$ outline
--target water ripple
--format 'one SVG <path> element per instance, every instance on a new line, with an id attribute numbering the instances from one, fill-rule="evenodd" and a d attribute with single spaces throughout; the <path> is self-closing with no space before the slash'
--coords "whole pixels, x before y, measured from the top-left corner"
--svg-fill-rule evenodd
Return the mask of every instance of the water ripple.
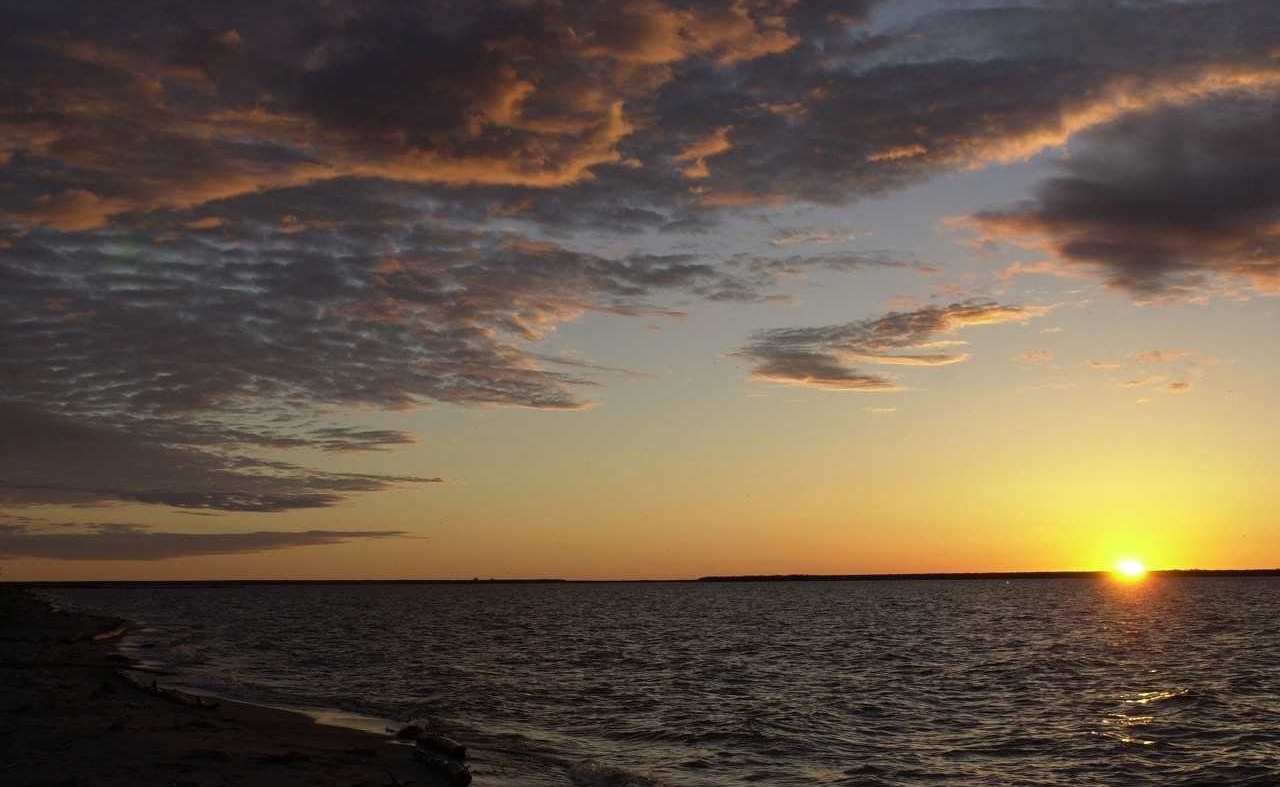
<path id="1" fill-rule="evenodd" d="M 275 586 L 81 589 L 64 593 L 64 601 L 148 622 L 150 628 L 130 642 L 145 658 L 175 665 L 192 684 L 252 700 L 337 708 L 395 719 L 425 718 L 465 738 L 477 755 L 477 784 L 546 787 L 722 787 L 742 784 L 901 787 L 907 785 L 1168 786 L 1280 784 L 1280 581 L 1273 579 L 1152 579 L 1137 586 L 1088 581 L 582 585 Z"/>

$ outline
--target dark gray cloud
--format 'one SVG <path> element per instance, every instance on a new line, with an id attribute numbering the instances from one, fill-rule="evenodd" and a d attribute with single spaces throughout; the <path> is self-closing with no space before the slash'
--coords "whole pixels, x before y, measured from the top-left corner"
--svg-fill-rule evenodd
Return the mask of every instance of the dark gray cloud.
<path id="1" fill-rule="evenodd" d="M 8 47 L 0 72 L 9 88 L 0 115 L 0 154 L 29 186 L 6 206 L 20 220 L 72 230 L 87 229 L 157 209 L 187 209 L 220 199 L 347 177 L 441 185 L 549 188 L 591 180 L 593 167 L 629 163 L 619 144 L 646 122 L 642 105 L 687 60 L 728 67 L 792 48 L 798 39 L 787 30 L 786 2 L 572 2 L 447 2 L 418 5 L 388 2 L 338 2 L 314 12 L 292 4 L 231 2 L 194 10 L 144 2 L 108 20 L 85 4 L 19 4 L 1 42 Z"/>
<path id="2" fill-rule="evenodd" d="M 217 204 L 198 217 L 157 214 L 134 226 L 68 233 L 36 228 L 0 249 L 0 417 L 39 431 L 28 441 L 33 447 L 59 433 L 78 447 L 69 455 L 32 463 L 16 438 L 0 445 L 0 478 L 12 499 L 118 500 L 227 511 L 268 511 L 334 505 L 354 493 L 384 489 L 396 481 L 254 463 L 253 451 L 307 448 L 330 452 L 381 450 L 412 443 L 403 431 L 335 424 L 328 412 L 351 406 L 398 409 L 440 402 L 556 409 L 581 408 L 604 366 L 548 359 L 531 346 L 562 323 L 590 311 L 620 315 L 677 315 L 659 301 L 674 294 L 723 301 L 761 301 L 775 296 L 779 282 L 810 269 L 842 270 L 910 265 L 885 254 L 735 258 L 727 264 L 689 254 L 636 254 L 607 258 L 505 231 L 454 225 L 430 214 L 428 204 L 413 215 L 381 187 L 329 182 L 290 190 L 285 209 L 253 196 Z M 97 468 L 97 456 L 137 454 L 137 459 Z"/>
<path id="3" fill-rule="evenodd" d="M 154 531 L 142 526 L 123 524 L 74 525 L 34 527 L 26 524 L 0 523 L 0 558 L 38 558 L 62 560 L 113 560 L 152 561 L 194 556 L 247 554 L 309 546 L 342 544 L 353 540 L 396 538 L 408 535 L 400 531 L 340 530 L 220 532 L 195 533 Z"/>
<path id="4" fill-rule="evenodd" d="M 1239 2 L 1046 4 L 961 10 L 929 15 L 900 29 L 848 34 L 820 42 L 804 41 L 785 52 L 745 64 L 733 73 L 693 63 L 682 82 L 665 85 L 655 105 L 665 127 L 690 128 L 690 140 L 726 127 L 727 149 L 705 159 L 710 174 L 696 183 L 703 204 L 766 205 L 798 199 L 840 204 L 860 196 L 881 194 L 948 169 L 1021 159 L 1066 141 L 1072 134 L 1130 111 L 1171 102 L 1190 102 L 1277 77 L 1272 44 L 1280 30 L 1280 10 L 1272 3 L 1246 0 Z"/>
<path id="5" fill-rule="evenodd" d="M 889 375 L 861 370 L 864 364 L 881 365 L 937 366 L 966 361 L 970 357 L 956 348 L 965 342 L 945 337 L 966 326 L 1026 321 L 1044 313 L 1044 308 L 1003 305 L 992 301 L 972 300 L 941 307 L 931 306 L 908 312 L 893 312 L 877 318 L 821 327 L 776 329 L 758 332 L 735 356 L 749 361 L 753 379 L 845 391 L 899 391 L 900 385 Z"/>
<path id="6" fill-rule="evenodd" d="M 0 505 L 31 505 L 57 503 L 92 504 L 130 502 L 166 505 L 181 509 L 224 511 L 271 512 L 336 505 L 352 494 L 385 490 L 401 485 L 439 482 L 437 478 L 320 472 L 282 462 L 266 460 L 223 450 L 210 450 L 122 428 L 80 422 L 11 403 L 0 408 Z"/>
<path id="7" fill-rule="evenodd" d="M 304 14 L 292 2 L 210 4 L 197 10 L 142 2 L 107 17 L 87 4 L 18 4 L 3 38 L 7 55 L 0 59 L 0 155 L 19 188 L 0 195 L 0 207 L 19 221 L 78 231 L 164 209 L 190 210 L 214 201 L 342 178 L 394 181 L 449 195 L 467 215 L 515 215 L 548 227 L 625 231 L 706 227 L 717 207 L 800 199 L 839 203 L 922 179 L 940 170 L 1029 155 L 1090 125 L 1138 107 L 1232 89 L 1253 78 L 1275 78 L 1274 43 L 1280 31 L 1280 12 L 1268 0 L 1014 5 L 926 14 L 900 28 L 869 31 L 864 25 L 875 3 L 626 0 L 622 2 L 443 2 L 421 7 L 389 1 L 332 3 Z"/>
<path id="8" fill-rule="evenodd" d="M 1063 163 L 1064 173 L 1041 184 L 1036 200 L 1013 208 L 983 212 L 974 217 L 977 227 L 993 238 L 1044 243 L 1065 264 L 1098 269 L 1111 285 L 1128 289 L 1141 299 L 1201 294 L 1218 277 L 1239 277 L 1261 291 L 1280 292 L 1280 129 L 1280 94 L 1269 91 L 1127 117 L 1085 137 L 1079 150 Z"/>
<path id="9" fill-rule="evenodd" d="M 218 441 L 279 447 L 314 444 L 327 450 L 354 450 L 408 442 L 400 433 L 269 428 L 262 419 L 283 412 L 306 414 L 302 405 L 365 405 L 394 408 L 441 402 L 556 408 L 578 408 L 584 401 L 577 391 L 591 380 L 541 367 L 526 346 L 564 322 L 591 311 L 623 315 L 673 314 L 654 300 L 676 292 L 717 300 L 759 301 L 771 297 L 781 279 L 811 268 L 838 270 L 907 265 L 885 253 L 731 260 L 727 265 L 688 254 L 633 254 L 613 259 L 503 232 L 460 229 L 428 220 L 387 225 L 380 203 L 361 202 L 325 186 L 336 204 L 315 215 L 296 210 L 274 228 L 225 211 L 217 225 L 154 242 L 163 227 L 65 234 L 36 229 L 0 251 L 0 374 L 7 380 L 6 399 L 67 414 L 128 414 L 133 429 L 164 428 L 164 420 L 211 412 L 225 417 L 216 427 L 196 421 L 186 439 L 205 445 Z"/>

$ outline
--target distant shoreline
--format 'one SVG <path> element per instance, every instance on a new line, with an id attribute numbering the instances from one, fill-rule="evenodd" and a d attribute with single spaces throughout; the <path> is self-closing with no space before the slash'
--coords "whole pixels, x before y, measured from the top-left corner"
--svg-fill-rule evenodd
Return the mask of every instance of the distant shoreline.
<path id="1" fill-rule="evenodd" d="M 91 588 L 96 587 L 204 587 L 264 585 L 498 585 L 708 583 L 812 582 L 961 581 L 1072 579 L 1096 579 L 1112 576 L 1110 571 L 1026 571 L 1022 572 L 956 572 L 869 574 L 788 574 L 707 576 L 691 579 L 629 579 L 577 580 L 557 578 L 476 579 L 282 579 L 176 580 L 81 580 L 5 581 L 0 584 L 18 587 L 48 588 L 57 587 Z M 1174 569 L 1149 571 L 1150 577 L 1198 578 L 1280 577 L 1280 568 L 1263 569 Z"/>
<path id="2" fill-rule="evenodd" d="M 1113 573 L 1109 571 L 1030 571 L 1026 572 L 981 572 L 963 573 L 953 572 L 885 574 L 816 575 L 800 574 L 772 575 L 710 576 L 692 580 L 699 582 L 768 582 L 791 581 L 847 581 L 866 582 L 883 581 L 1010 580 L 1045 579 L 1090 579 L 1108 577 Z M 1157 577 L 1261 577 L 1280 576 L 1280 568 L 1264 569 L 1223 569 L 1219 570 L 1183 569 L 1155 570 L 1148 572 L 1148 576 Z"/>

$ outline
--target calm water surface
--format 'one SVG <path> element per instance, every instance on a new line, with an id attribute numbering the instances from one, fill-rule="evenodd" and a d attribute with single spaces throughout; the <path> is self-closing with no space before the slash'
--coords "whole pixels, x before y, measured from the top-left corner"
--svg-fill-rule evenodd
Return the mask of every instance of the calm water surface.
<path id="1" fill-rule="evenodd" d="M 473 767 L 478 785 L 766 785 L 1280 785 L 1280 579 L 1154 578 L 1131 586 L 1105 580 L 1056 580 L 845 583 L 505 585 L 334 585 L 81 589 L 57 592 L 63 602 L 125 616 L 148 626 L 129 646 L 179 669 L 186 683 L 241 699 L 348 710 L 396 720 L 427 719 L 479 750 Z"/>

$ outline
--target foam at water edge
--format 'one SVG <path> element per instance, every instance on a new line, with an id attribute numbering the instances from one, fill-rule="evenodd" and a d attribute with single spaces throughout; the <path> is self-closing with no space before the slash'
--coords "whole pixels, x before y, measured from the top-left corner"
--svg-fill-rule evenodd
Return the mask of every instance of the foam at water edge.
<path id="1" fill-rule="evenodd" d="M 646 775 L 620 768 L 602 765 L 593 761 L 586 761 L 573 765 L 567 771 L 574 785 L 581 787 L 674 787 L 668 783 L 650 775 Z"/>

